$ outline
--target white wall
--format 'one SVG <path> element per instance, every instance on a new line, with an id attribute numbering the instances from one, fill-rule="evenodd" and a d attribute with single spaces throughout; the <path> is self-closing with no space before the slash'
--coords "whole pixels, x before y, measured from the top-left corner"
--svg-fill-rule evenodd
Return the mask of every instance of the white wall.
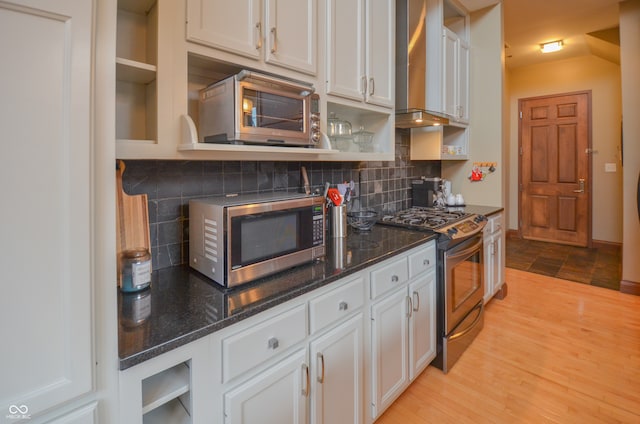
<path id="1" fill-rule="evenodd" d="M 623 219 L 624 230 L 623 245 L 623 258 L 622 281 L 640 283 L 640 223 L 637 207 L 637 187 L 640 170 L 640 87 L 640 44 L 640 0 L 629 0 L 620 3 L 621 68 L 622 76 L 622 106 L 624 118 L 624 154 L 623 187 L 624 192 Z"/>
<path id="2" fill-rule="evenodd" d="M 508 229 L 518 229 L 518 137 L 518 99 L 547 95 L 592 90 L 592 147 L 595 151 L 592 157 L 592 201 L 592 236 L 593 240 L 622 243 L 622 172 L 620 158 L 621 118 L 621 90 L 620 67 L 616 64 L 594 56 L 584 56 L 576 58 L 512 69 L 509 73 L 510 113 L 510 127 L 509 131 L 510 159 L 508 205 L 512 212 L 509 217 Z M 604 173 L 605 163 L 614 163 L 617 169 L 616 173 Z"/>

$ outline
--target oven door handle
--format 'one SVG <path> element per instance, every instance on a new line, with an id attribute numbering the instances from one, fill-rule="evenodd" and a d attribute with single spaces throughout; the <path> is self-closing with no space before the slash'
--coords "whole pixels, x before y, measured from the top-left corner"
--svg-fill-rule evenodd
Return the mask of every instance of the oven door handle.
<path id="1" fill-rule="evenodd" d="M 479 237 L 476 242 L 471 245 L 463 250 L 452 253 L 446 252 L 446 259 L 449 260 L 456 261 L 458 259 L 465 259 L 477 251 L 480 246 L 481 249 L 483 241 L 481 237 Z"/>
<path id="2" fill-rule="evenodd" d="M 447 340 L 452 341 L 465 335 L 473 329 L 481 318 L 482 314 L 483 303 L 481 302 L 472 309 L 469 313 L 474 312 L 472 311 L 477 310 L 477 315 L 473 322 L 469 326 L 463 330 L 450 336 Z"/>

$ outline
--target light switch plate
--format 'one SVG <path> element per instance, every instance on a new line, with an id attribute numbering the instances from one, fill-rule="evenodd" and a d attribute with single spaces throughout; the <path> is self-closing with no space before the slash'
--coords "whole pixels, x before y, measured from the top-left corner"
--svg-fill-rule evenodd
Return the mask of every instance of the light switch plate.
<path id="1" fill-rule="evenodd" d="M 616 172 L 616 163 L 605 163 L 605 172 Z"/>

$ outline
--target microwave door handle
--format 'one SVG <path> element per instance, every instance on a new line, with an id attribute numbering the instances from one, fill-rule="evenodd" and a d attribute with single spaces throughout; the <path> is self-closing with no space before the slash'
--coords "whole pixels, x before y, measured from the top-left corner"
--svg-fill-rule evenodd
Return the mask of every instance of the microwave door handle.
<path id="1" fill-rule="evenodd" d="M 263 75 L 252 71 L 242 70 L 236 75 L 237 81 L 242 81 L 249 80 L 249 82 L 254 82 L 258 81 L 262 82 L 266 82 L 270 84 L 277 84 L 282 88 L 298 93 L 302 96 L 307 96 L 315 92 L 315 88 L 311 84 L 307 84 L 301 81 L 293 80 L 288 80 L 276 77 Z"/>

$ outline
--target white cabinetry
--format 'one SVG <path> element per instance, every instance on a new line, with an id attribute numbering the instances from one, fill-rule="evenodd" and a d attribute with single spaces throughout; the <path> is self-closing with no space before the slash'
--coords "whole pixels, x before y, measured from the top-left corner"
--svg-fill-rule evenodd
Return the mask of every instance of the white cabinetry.
<path id="1" fill-rule="evenodd" d="M 359 424 L 363 422 L 363 333 L 363 324 L 362 311 L 357 315 L 317 338 L 310 343 L 311 375 L 311 424 Z"/>
<path id="2" fill-rule="evenodd" d="M 211 382 L 211 364 L 208 353 L 209 344 L 205 338 L 166 353 L 160 356 L 120 372 L 120 422 L 143 424 L 187 424 L 209 420 L 214 415 L 206 398 L 206 388 Z"/>
<path id="3" fill-rule="evenodd" d="M 484 241 L 484 256 L 485 278 L 485 289 L 484 302 L 487 302 L 501 289 L 504 282 L 504 268 L 505 264 L 504 259 L 505 253 L 502 227 L 503 215 L 500 213 L 488 217 L 488 221 L 483 233 Z"/>
<path id="4" fill-rule="evenodd" d="M 327 0 L 327 93 L 390 108 L 394 106 L 395 66 L 395 3 L 390 0 L 375 1 L 371 0 Z"/>
<path id="5" fill-rule="evenodd" d="M 268 65 L 274 65 L 313 75 L 317 73 L 317 2 L 313 0 L 246 0 L 230 2 L 225 0 L 187 0 L 187 40 L 203 44 L 256 60 L 253 67 L 263 67 L 268 70 Z"/>
<path id="6" fill-rule="evenodd" d="M 427 63 L 438 64 L 442 66 L 428 66 L 426 74 L 427 82 L 427 108 L 447 114 L 452 122 L 468 123 L 469 119 L 469 30 L 470 24 L 467 12 L 449 0 L 427 0 Z"/>
<path id="7" fill-rule="evenodd" d="M 245 322 L 236 325 L 240 330 L 222 338 L 224 418 L 226 424 L 271 422 L 278 423 L 356 424 L 363 423 L 363 329 L 364 279 L 360 274 L 339 281 L 324 289 L 303 298 L 306 304 L 296 299 L 294 308 L 276 314 L 268 312 L 262 313 L 258 320 L 245 329 Z M 231 340 L 237 349 L 224 348 Z M 231 362 L 239 363 L 237 367 L 227 366 Z"/>
<path id="8" fill-rule="evenodd" d="M 302 424 L 307 423 L 307 397 L 309 393 L 309 369 L 306 360 L 306 349 L 300 349 L 282 359 L 272 366 L 224 395 L 225 415 L 225 424 L 281 423 Z"/>
<path id="9" fill-rule="evenodd" d="M 468 43 L 457 35 L 456 33 L 445 27 L 442 34 L 443 46 L 443 50 L 442 93 L 442 111 L 459 122 L 468 123 L 469 119 L 469 47 Z"/>
<path id="10" fill-rule="evenodd" d="M 116 136 L 118 140 L 132 140 L 151 142 L 157 138 L 157 61 L 158 53 L 157 42 L 158 8 L 155 0 L 119 0 L 116 45 Z"/>
<path id="11" fill-rule="evenodd" d="M 345 139 L 331 146 L 341 151 L 338 160 L 393 160 L 395 129 L 395 116 L 393 112 L 395 101 L 395 2 L 391 0 L 327 0 L 326 13 L 327 33 L 326 56 L 326 85 L 327 117 L 331 113 L 350 122 L 354 132 L 360 129 L 373 134 L 372 146 L 368 148 L 359 145 L 351 139 Z"/>
<path id="12" fill-rule="evenodd" d="M 16 207 L 4 207 L 0 213 L 0 267 L 2 271 L 3 291 L 0 309 L 2 360 L 0 367 L 0 422 L 48 421 L 72 404 L 91 402 L 95 410 L 94 387 L 94 305 L 92 293 L 99 290 L 94 284 L 94 265 L 99 267 L 103 262 L 92 255 L 98 243 L 94 237 L 94 226 L 103 223 L 102 216 L 94 211 L 94 190 L 101 182 L 102 175 L 94 167 L 103 163 L 94 156 L 92 125 L 92 79 L 94 2 L 71 0 L 48 2 L 33 0 L 19 0 L 0 3 L 0 25 L 4 35 L 0 48 L 3 63 L 0 84 L 0 133 L 4 142 L 0 144 L 0 156 L 5 159 L 0 176 L 5 183 L 3 195 Z M 88 423 L 95 417 L 92 411 L 57 419 L 58 422 L 78 422 L 83 416 Z M 49 410 L 49 418 L 43 418 L 44 410 Z M 97 347 L 107 342 L 99 339 Z"/>
<path id="13" fill-rule="evenodd" d="M 431 242 L 406 256 L 392 259 L 370 273 L 371 295 L 374 301 L 371 307 L 371 363 L 372 367 L 371 394 L 372 418 L 376 418 L 401 394 L 411 381 L 429 364 L 436 354 L 435 321 L 435 243 Z"/>

